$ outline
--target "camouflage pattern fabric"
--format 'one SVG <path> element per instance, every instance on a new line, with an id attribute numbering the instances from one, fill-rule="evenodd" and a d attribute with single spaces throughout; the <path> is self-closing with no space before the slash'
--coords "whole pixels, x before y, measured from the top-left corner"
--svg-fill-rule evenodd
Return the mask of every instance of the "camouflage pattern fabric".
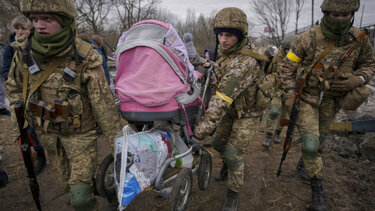
<path id="1" fill-rule="evenodd" d="M 238 112 L 240 117 L 256 117 L 260 116 L 260 112 L 254 107 L 256 100 L 257 84 L 261 79 L 258 73 L 261 72 L 260 66 L 256 60 L 248 56 L 237 53 L 235 53 L 228 56 L 223 56 L 216 65 L 215 73 L 217 80 L 213 86 L 216 87 L 216 91 L 224 94 L 233 100 L 233 104 L 230 104 L 217 95 L 212 96 L 209 103 L 209 107 L 195 129 L 194 133 L 197 138 L 203 139 L 210 134 L 229 110 L 235 108 Z"/>
<path id="2" fill-rule="evenodd" d="M 289 119 L 289 117 L 286 109 L 283 102 L 283 90 L 279 87 L 275 87 L 278 89 L 273 93 L 273 97 L 271 102 L 271 106 L 281 106 L 279 118 L 275 119 L 276 120 L 271 120 L 267 114 L 266 125 L 266 132 L 269 133 L 273 133 L 275 129 L 281 130 L 280 121 L 280 119 Z M 268 73 L 274 75 L 272 76 L 276 78 L 275 83 L 278 83 L 279 79 L 279 65 L 283 60 L 285 56 L 283 48 L 280 48 L 278 52 L 272 60 L 268 68 Z"/>
<path id="3" fill-rule="evenodd" d="M 324 0 L 321 5 L 321 8 L 323 12 L 327 11 L 328 12 L 357 12 L 360 6 L 360 0 Z"/>
<path id="4" fill-rule="evenodd" d="M 313 134 L 319 136 L 324 133 L 328 132 L 330 126 L 334 120 L 335 116 L 339 109 L 339 103 L 337 99 L 331 98 L 324 98 L 320 107 L 313 106 L 303 101 L 300 102 L 300 110 L 299 115 L 297 121 L 297 127 L 301 135 L 302 134 Z M 304 161 L 307 172 L 310 178 L 317 175 L 317 178 L 322 178 L 322 173 L 323 163 L 320 155 L 315 159 L 306 159 L 304 156 Z"/>
<path id="5" fill-rule="evenodd" d="M 235 7 L 228 7 L 221 10 L 217 13 L 211 26 L 214 30 L 217 28 L 229 28 L 236 29 L 242 32 L 243 35 L 247 35 L 248 31 L 248 26 L 247 17 L 245 13 L 240 9 Z"/>
<path id="6" fill-rule="evenodd" d="M 47 151 L 48 155 L 48 159 L 54 168 L 57 175 L 57 181 L 67 192 L 68 186 L 84 183 L 92 184 L 92 178 L 96 172 L 97 162 L 97 134 L 96 130 L 92 130 L 85 133 L 77 135 L 62 136 L 53 133 L 47 134 L 41 134 L 37 137 L 40 139 L 40 143 Z"/>
<path id="7" fill-rule="evenodd" d="M 21 0 L 20 5 L 20 9 L 24 15 L 28 17 L 30 13 L 54 13 L 62 15 L 67 17 L 73 19 L 77 16 L 77 12 L 75 8 L 74 1 L 72 0 L 57 0 L 59 1 L 53 0 Z"/>
<path id="8" fill-rule="evenodd" d="M 284 103 L 282 103 L 281 95 L 280 97 L 277 96 L 272 99 L 272 107 L 273 105 L 277 105 L 281 106 L 279 118 L 275 119 L 276 120 L 271 120 L 267 114 L 266 125 L 266 133 L 273 133 L 276 129 L 281 131 L 282 128 L 280 124 L 280 120 L 283 119 L 289 119 L 288 111 L 287 110 Z"/>
<path id="9" fill-rule="evenodd" d="M 305 86 L 302 93 L 300 104 L 300 110 L 297 122 L 297 126 L 301 135 L 306 134 L 314 134 L 318 136 L 327 132 L 328 128 L 339 108 L 339 102 L 345 93 L 341 93 L 330 90 L 330 84 L 335 80 L 335 73 L 338 77 L 342 73 L 337 70 L 338 59 L 342 57 L 348 48 L 354 42 L 352 36 L 358 37 L 360 31 L 353 26 L 349 31 L 352 35 L 348 34 L 341 41 L 336 43 L 334 46 L 320 62 L 322 63 L 322 68 L 312 72 L 307 76 Z M 286 97 L 295 95 L 296 81 L 297 72 L 300 76 L 312 68 L 314 59 L 320 55 L 332 41 L 323 36 L 319 25 L 309 31 L 297 36 L 292 43 L 291 51 L 297 59 L 294 61 L 287 56 L 280 64 L 280 76 Z M 373 78 L 375 71 L 375 63 L 373 49 L 367 37 L 360 42 L 340 70 L 343 72 L 363 77 L 365 80 L 364 84 L 366 84 Z M 320 155 L 316 159 L 308 160 L 304 160 L 307 171 L 310 177 L 322 177 L 322 170 L 323 164 Z M 330 64 L 334 68 L 332 73 L 328 68 Z"/>
<path id="10" fill-rule="evenodd" d="M 255 131 L 254 129 L 259 122 L 259 118 L 244 118 L 238 119 L 236 116 L 236 110 L 232 110 L 226 114 L 218 126 L 213 139 L 213 145 L 214 149 L 218 151 L 221 157 L 228 166 L 228 180 L 227 185 L 230 189 L 234 191 L 239 192 L 240 187 L 243 186 L 244 180 L 244 165 L 242 155 L 247 147 L 254 136 Z"/>
<path id="11" fill-rule="evenodd" d="M 203 139 L 209 135 L 217 127 L 214 139 L 214 149 L 220 153 L 222 158 L 227 165 L 229 170 L 228 179 L 228 188 L 234 191 L 238 192 L 244 181 L 244 167 L 242 155 L 254 134 L 254 128 L 259 121 L 258 118 L 262 112 L 256 109 L 258 84 L 264 79 L 258 61 L 246 55 L 235 52 L 231 54 L 222 56 L 215 65 L 215 72 L 216 80 L 212 82 L 212 87 L 217 93 L 210 98 L 209 107 L 195 129 L 194 133 L 197 138 Z"/>
<path id="12" fill-rule="evenodd" d="M 280 77 L 282 81 L 282 86 L 288 96 L 295 95 L 297 68 L 298 66 L 298 73 L 302 74 L 312 67 L 314 59 L 320 55 L 329 44 L 331 42 L 328 38 L 324 38 L 321 31 L 320 26 L 316 26 L 311 30 L 300 35 L 296 36 L 292 44 L 291 52 L 302 60 L 298 64 L 286 57 L 280 65 Z M 343 96 L 343 93 L 334 92 L 330 90 L 330 84 L 334 81 L 334 76 L 338 70 L 336 68 L 338 63 L 338 59 L 342 57 L 348 48 L 354 41 L 351 35 L 349 33 L 340 43 L 336 44 L 320 62 L 323 64 L 322 68 L 314 71 L 308 75 L 306 82 L 307 82 L 302 94 L 302 99 L 308 102 L 312 102 L 317 101 L 317 96 L 319 96 L 321 91 L 325 89 L 325 95 L 329 95 L 338 97 Z M 373 48 L 370 43 L 367 37 L 361 40 L 359 47 L 355 48 L 348 59 L 341 67 L 341 72 L 345 72 L 363 76 L 366 84 L 372 79 L 375 73 L 375 62 Z M 358 36 L 359 32 L 358 28 L 352 27 L 349 32 Z M 334 72 L 327 71 L 327 66 L 332 65 Z M 322 38 L 317 38 L 317 36 Z"/>
<path id="13" fill-rule="evenodd" d="M 94 176 L 96 165 L 96 140 L 98 136 L 96 132 L 97 125 L 100 127 L 109 140 L 113 147 L 113 140 L 122 127 L 119 114 L 106 79 L 101 65 L 102 61 L 101 55 L 91 46 L 84 60 L 81 68 L 76 71 L 77 75 L 71 83 L 63 79 L 63 71 L 66 66 L 73 68 L 71 60 L 73 54 L 70 46 L 68 49 L 56 56 L 64 58 L 63 62 L 57 68 L 41 85 L 38 89 L 30 98 L 34 98 L 53 105 L 55 100 L 60 100 L 68 103 L 68 107 L 69 115 L 65 118 L 47 118 L 44 112 L 40 122 L 38 117 L 31 111 L 29 101 L 26 102 L 25 109 L 25 116 L 29 124 L 35 128 L 41 144 L 49 153 L 49 159 L 56 169 L 58 169 L 59 181 L 64 182 L 68 181 L 71 184 L 90 181 L 91 177 Z M 17 100 L 22 100 L 23 71 L 28 71 L 23 62 L 21 54 L 17 50 L 9 74 L 9 78 L 7 82 L 8 93 L 11 109 Z M 46 68 L 52 62 L 37 64 L 42 71 L 29 75 L 29 89 L 35 82 Z M 84 42 L 77 39 L 76 43 L 78 50 Z M 12 118 L 13 126 L 17 125 L 14 118 Z M 23 47 L 25 43 L 18 43 L 19 46 Z M 68 166 L 70 171 L 65 171 Z M 50 124 L 45 124 L 48 120 Z"/>

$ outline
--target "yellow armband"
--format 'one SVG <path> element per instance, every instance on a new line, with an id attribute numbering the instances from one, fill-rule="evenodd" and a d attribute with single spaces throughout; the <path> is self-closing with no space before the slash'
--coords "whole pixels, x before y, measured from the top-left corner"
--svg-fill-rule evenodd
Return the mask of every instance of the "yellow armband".
<path id="1" fill-rule="evenodd" d="M 289 51 L 287 55 L 287 58 L 296 63 L 300 63 L 302 59 L 296 55 L 290 50 Z"/>
<path id="2" fill-rule="evenodd" d="M 220 92 L 216 91 L 216 95 L 221 99 L 228 103 L 228 104 L 232 104 L 233 103 L 233 99 Z"/>

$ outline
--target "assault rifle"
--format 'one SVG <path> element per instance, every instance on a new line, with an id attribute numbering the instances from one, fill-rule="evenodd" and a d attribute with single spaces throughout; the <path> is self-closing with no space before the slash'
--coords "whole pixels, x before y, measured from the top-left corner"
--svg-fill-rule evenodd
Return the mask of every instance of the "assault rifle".
<path id="1" fill-rule="evenodd" d="M 205 82 L 202 96 L 202 100 L 203 104 L 204 104 L 204 103 L 206 99 L 204 99 L 208 96 L 206 96 L 210 82 L 209 83 L 212 74 L 213 72 L 213 66 L 215 65 L 211 64 L 208 69 L 207 72 L 207 77 Z M 197 114 L 196 123 L 198 123 L 202 115 L 203 110 L 203 106 L 205 106 L 207 105 L 203 105 L 201 106 L 200 106 L 198 111 Z"/>
<path id="2" fill-rule="evenodd" d="M 14 106 L 14 108 L 16 116 L 20 134 L 18 141 L 21 150 L 22 156 L 25 166 L 26 167 L 29 180 L 29 186 L 32 193 L 33 198 L 35 202 L 36 206 L 39 211 L 41 211 L 41 206 L 39 198 L 39 187 L 36 176 L 34 172 L 32 159 L 31 154 L 31 148 L 29 148 L 33 145 L 34 141 L 31 135 L 28 131 L 27 127 L 24 127 L 25 123 L 23 102 L 21 101 L 17 101 Z"/>
<path id="3" fill-rule="evenodd" d="M 293 136 L 294 130 L 298 116 L 300 108 L 299 107 L 299 100 L 301 96 L 303 87 L 304 89 L 305 80 L 307 76 L 310 72 L 314 70 L 318 70 L 322 65 L 320 61 L 330 50 L 333 47 L 334 43 L 333 41 L 319 56 L 313 66 L 314 67 L 307 70 L 302 77 L 298 78 L 296 94 L 289 121 L 287 120 L 281 120 L 280 125 L 288 125 L 285 139 L 283 148 L 283 152 L 277 174 L 277 177 L 280 177 L 282 165 L 286 158 L 286 156 L 290 148 Z M 355 41 L 339 60 L 338 68 L 340 68 L 342 64 L 346 61 L 353 51 L 360 43 L 367 33 L 366 29 L 365 31 L 362 31 Z M 320 95 L 320 99 L 321 101 L 324 93 L 322 91 Z"/>
<path id="4" fill-rule="evenodd" d="M 283 148 L 283 152 L 281 160 L 279 166 L 277 174 L 277 177 L 279 177 L 281 172 L 282 165 L 286 158 L 288 152 L 290 148 L 293 137 L 294 130 L 296 125 L 296 123 L 300 109 L 299 102 L 301 96 L 305 81 L 305 77 L 299 77 L 297 83 L 297 89 L 296 93 L 295 98 L 290 116 L 289 122 L 280 124 L 286 125 L 287 123 L 288 127 L 286 133 L 286 135 Z"/>

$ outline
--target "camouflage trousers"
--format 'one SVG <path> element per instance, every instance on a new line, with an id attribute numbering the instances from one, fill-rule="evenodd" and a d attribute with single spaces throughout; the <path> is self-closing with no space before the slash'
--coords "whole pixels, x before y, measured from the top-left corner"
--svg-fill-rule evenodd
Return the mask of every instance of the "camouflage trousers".
<path id="1" fill-rule="evenodd" d="M 319 107 L 311 105 L 303 101 L 300 101 L 300 110 L 299 115 L 297 121 L 297 126 L 299 130 L 301 136 L 304 134 L 313 134 L 319 137 L 319 136 L 327 133 L 331 124 L 334 119 L 336 114 L 340 107 L 337 99 L 333 98 L 324 98 L 321 105 Z M 322 178 L 323 174 L 322 170 L 323 166 L 323 161 L 319 152 L 318 155 L 315 159 L 306 159 L 302 153 L 306 170 L 310 178 L 314 177 Z"/>
<path id="2" fill-rule="evenodd" d="M 43 132 L 38 134 L 38 138 L 40 139 L 40 143 L 47 152 L 49 161 L 52 165 L 57 175 L 57 180 L 67 192 L 69 190 L 69 186 L 84 183 L 92 184 L 92 179 L 95 173 L 97 165 L 97 130 L 92 130 L 81 134 L 65 136 L 52 133 L 46 134 Z"/>
<path id="3" fill-rule="evenodd" d="M 271 120 L 269 117 L 269 113 L 270 111 L 268 110 L 266 122 L 266 133 L 274 133 L 274 132 L 276 129 L 281 131 L 282 129 L 280 122 L 281 119 L 289 119 L 288 112 L 284 104 L 281 99 L 281 96 L 277 96 L 272 99 L 271 105 L 274 106 L 279 106 L 281 107 L 280 112 L 280 114 L 278 118 L 274 120 Z"/>
<path id="4" fill-rule="evenodd" d="M 239 119 L 232 114 L 227 113 L 222 120 L 218 126 L 213 139 L 213 146 L 215 150 L 219 152 L 221 157 L 228 167 L 228 179 L 227 186 L 232 190 L 238 192 L 244 183 L 244 165 L 242 156 L 245 150 L 248 146 L 255 132 L 255 126 L 260 123 L 258 118 L 243 118 Z"/>

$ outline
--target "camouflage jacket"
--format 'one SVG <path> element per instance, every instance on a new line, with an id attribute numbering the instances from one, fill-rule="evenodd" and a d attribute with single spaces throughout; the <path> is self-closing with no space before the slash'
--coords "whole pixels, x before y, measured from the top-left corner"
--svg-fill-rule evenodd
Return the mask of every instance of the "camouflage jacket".
<path id="1" fill-rule="evenodd" d="M 308 74 L 301 98 L 307 102 L 315 102 L 322 90 L 324 90 L 324 96 L 330 96 L 339 97 L 345 94 L 336 92 L 330 90 L 330 85 L 339 73 L 345 72 L 353 74 L 358 76 L 362 76 L 365 80 L 364 84 L 366 84 L 373 78 L 375 69 L 375 63 L 373 49 L 369 41 L 367 36 L 359 43 L 355 44 L 355 39 L 360 33 L 359 29 L 352 27 L 346 37 L 339 42 L 335 44 L 331 50 L 319 61 L 322 65 L 321 69 L 313 70 Z M 291 50 L 280 65 L 280 77 L 282 81 L 282 86 L 286 94 L 290 96 L 295 94 L 296 84 L 296 74 L 301 75 L 312 69 L 316 60 L 332 41 L 325 37 L 321 31 L 320 26 L 315 26 L 309 31 L 296 36 L 292 44 Z M 340 59 L 350 47 L 357 45 L 347 60 L 338 68 Z M 328 71 L 328 67 L 332 67 L 334 71 Z"/>
<path id="2" fill-rule="evenodd" d="M 276 77 L 279 69 L 278 66 L 278 64 L 280 64 L 282 62 L 285 56 L 284 50 L 280 47 L 279 51 L 278 52 L 274 57 L 268 67 L 267 72 L 269 74 L 274 74 Z"/>
<path id="3" fill-rule="evenodd" d="M 102 68 L 102 57 L 92 46 L 77 38 L 76 45 L 79 52 L 83 45 L 86 45 L 86 50 L 85 57 L 81 65 L 74 67 L 75 63 L 72 59 L 73 52 L 71 46 L 51 60 L 62 58 L 61 62 L 55 70 L 48 76 L 34 93 L 25 100 L 25 116 L 30 125 L 38 131 L 63 135 L 78 134 L 97 128 L 97 123 L 111 142 L 121 129 L 121 120 L 116 107 Z M 20 51 L 17 50 L 13 59 L 7 83 L 8 96 L 12 108 L 17 100 L 24 100 L 23 93 L 23 81 L 26 77 L 24 72 L 28 72 L 28 68 L 24 62 Z M 33 74 L 28 73 L 28 91 L 35 84 L 38 79 L 53 61 L 46 63 L 38 63 L 40 71 Z M 76 70 L 77 76 L 70 82 L 63 79 L 64 69 L 67 67 Z M 63 114 L 55 117 L 51 115 L 51 107 L 55 107 L 59 100 L 64 107 Z M 31 98 L 40 103 L 35 112 L 30 109 Z M 26 42 L 19 41 L 13 44 L 16 50 L 18 46 L 23 48 Z M 14 117 L 12 125 L 16 125 Z"/>
<path id="4" fill-rule="evenodd" d="M 223 116 L 231 110 L 237 110 L 238 118 L 245 117 L 256 117 L 260 114 L 255 107 L 257 95 L 257 85 L 259 82 L 263 72 L 260 67 L 257 60 L 246 55 L 237 52 L 229 55 L 221 57 L 215 65 L 215 70 L 216 80 L 212 86 L 216 94 L 212 96 L 209 103 L 209 107 L 206 111 L 203 117 L 196 127 L 194 133 L 197 138 L 203 139 L 211 133 L 221 120 Z"/>

